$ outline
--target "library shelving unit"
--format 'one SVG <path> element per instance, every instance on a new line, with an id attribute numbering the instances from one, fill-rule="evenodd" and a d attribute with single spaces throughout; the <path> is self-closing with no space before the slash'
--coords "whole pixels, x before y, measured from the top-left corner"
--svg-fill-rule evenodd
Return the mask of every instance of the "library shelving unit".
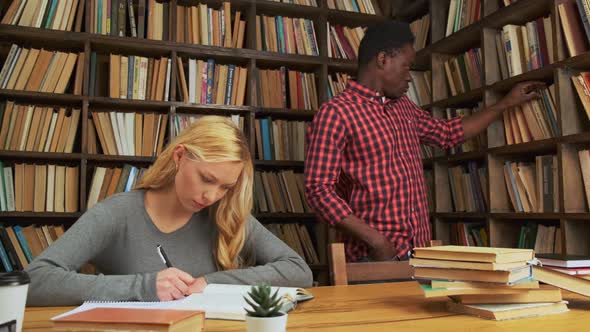
<path id="1" fill-rule="evenodd" d="M 367 25 L 389 19 L 390 1 L 372 0 L 378 14 L 373 15 L 329 9 L 326 0 L 317 0 L 317 7 L 262 0 L 229 0 L 233 14 L 238 9 L 246 23 L 244 44 L 242 49 L 198 45 L 176 42 L 177 5 L 195 6 L 200 3 L 216 9 L 222 8 L 224 0 L 203 0 L 197 1 L 179 0 L 163 1 L 168 3 L 164 23 L 168 25 L 166 41 L 131 37 L 121 37 L 91 33 L 91 1 L 86 0 L 81 33 L 0 24 L 0 64 L 6 61 L 12 44 L 39 49 L 84 53 L 82 90 L 80 94 L 74 96 L 71 84 L 64 94 L 0 89 L 0 101 L 12 101 L 21 104 L 55 107 L 79 108 L 81 112 L 73 153 L 28 152 L 0 150 L 0 159 L 7 167 L 19 163 L 79 166 L 79 209 L 75 212 L 0 212 L 0 226 L 62 225 L 67 229 L 85 210 L 95 167 L 121 167 L 126 163 L 141 168 L 148 167 L 156 157 L 109 155 L 89 150 L 90 125 L 93 112 L 151 113 L 168 115 L 165 142 L 171 141 L 174 134 L 173 118 L 179 114 L 239 115 L 243 117 L 244 131 L 250 142 L 256 170 L 269 171 L 290 170 L 303 173 L 303 161 L 285 161 L 259 160 L 256 153 L 255 130 L 256 119 L 266 117 L 285 120 L 306 121 L 313 119 L 315 110 L 270 109 L 257 106 L 257 84 L 254 73 L 258 69 L 277 69 L 282 66 L 315 74 L 318 100 L 320 104 L 327 100 L 327 75 L 334 72 L 354 73 L 356 66 L 355 60 L 338 60 L 327 57 L 327 22 L 352 26 Z M 238 65 L 247 68 L 248 76 L 245 95 L 244 106 L 233 106 L 189 103 L 183 103 L 177 82 L 179 75 L 177 61 L 180 57 L 187 71 L 187 58 L 214 59 L 216 63 Z M 164 57 L 171 59 L 170 85 L 168 101 L 109 98 L 109 53 L 157 58 Z M 285 54 L 256 50 L 256 15 L 282 16 L 306 18 L 313 22 L 320 56 Z M 311 265 L 315 280 L 322 284 L 326 284 L 328 274 L 326 250 L 327 228 L 323 223 L 316 223 L 313 213 L 255 213 L 256 217 L 263 223 L 300 223 L 308 226 L 321 263 Z M 91 81 L 91 55 L 95 52 L 95 79 Z M 11 4 L 8 0 L 0 9 L 0 16 L 4 16 Z M 133 0 L 136 14 L 139 1 Z"/>
<path id="2" fill-rule="evenodd" d="M 447 243 L 455 242 L 453 233 L 457 224 L 481 224 L 488 233 L 489 245 L 499 247 L 518 247 L 521 228 L 528 224 L 560 227 L 561 232 L 557 234 L 556 245 L 563 253 L 590 255 L 590 215 L 577 151 L 590 147 L 590 123 L 579 100 L 571 80 L 571 76 L 590 69 L 590 52 L 568 58 L 558 7 L 562 1 L 546 0 L 519 0 L 508 6 L 497 0 L 481 0 L 481 19 L 445 37 L 450 0 L 430 0 L 419 12 L 411 13 L 392 7 L 392 16 L 410 21 L 427 13 L 431 15 L 430 44 L 417 53 L 416 70 L 432 69 L 432 103 L 422 106 L 438 117 L 442 117 L 446 108 L 474 107 L 479 101 L 488 106 L 497 101 L 519 82 L 531 80 L 543 81 L 548 85 L 555 84 L 555 101 L 557 112 L 557 136 L 525 143 L 507 145 L 502 117 L 486 130 L 487 144 L 477 151 L 453 154 L 435 150 L 434 156 L 424 160 L 425 168 L 434 172 L 434 188 L 430 188 L 434 196 L 434 205 L 431 210 L 435 238 Z M 550 16 L 552 29 L 550 33 L 554 41 L 554 63 L 502 80 L 496 46 L 495 34 L 504 26 L 510 24 L 522 25 L 538 18 Z M 554 210 L 550 212 L 514 212 L 504 176 L 504 162 L 535 162 L 535 156 L 556 155 L 557 190 Z M 485 177 L 488 183 L 485 198 L 486 209 L 478 212 L 455 212 L 451 198 L 452 189 L 449 180 L 449 168 L 458 165 L 466 166 L 470 162 L 486 168 Z M 443 64 L 446 59 L 464 52 L 472 48 L 481 48 L 483 64 L 482 87 L 451 97 Z"/>

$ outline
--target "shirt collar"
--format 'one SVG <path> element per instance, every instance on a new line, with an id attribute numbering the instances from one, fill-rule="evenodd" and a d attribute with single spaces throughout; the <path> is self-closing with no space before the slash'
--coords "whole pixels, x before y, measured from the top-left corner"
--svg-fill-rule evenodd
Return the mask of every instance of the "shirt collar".
<path id="1" fill-rule="evenodd" d="M 381 104 L 385 104 L 390 101 L 390 99 L 375 91 L 370 89 L 358 82 L 353 80 L 349 80 L 348 85 L 348 89 L 353 92 L 353 93 L 377 103 Z"/>

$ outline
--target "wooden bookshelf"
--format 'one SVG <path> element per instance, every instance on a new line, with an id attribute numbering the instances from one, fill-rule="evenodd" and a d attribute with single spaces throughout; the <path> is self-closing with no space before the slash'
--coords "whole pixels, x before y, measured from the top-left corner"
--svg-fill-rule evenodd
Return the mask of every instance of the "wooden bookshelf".
<path id="1" fill-rule="evenodd" d="M 590 51 L 571 58 L 561 51 L 565 43 L 555 0 L 520 0 L 508 7 L 503 7 L 501 1 L 491 0 L 482 0 L 482 15 L 479 21 L 445 37 L 449 0 L 428 0 L 427 10 L 423 7 L 417 12 L 408 13 L 404 8 L 393 8 L 394 16 L 411 22 L 429 11 L 431 16 L 431 44 L 417 53 L 417 59 L 428 58 L 428 67 L 414 65 L 417 70 L 432 70 L 433 102 L 423 108 L 431 110 L 435 116 L 442 117 L 445 108 L 471 107 L 478 102 L 488 105 L 495 103 L 517 83 L 530 80 L 539 80 L 556 86 L 555 100 L 557 111 L 558 133 L 557 137 L 507 146 L 502 119 L 491 125 L 486 132 L 488 145 L 479 151 L 455 154 L 435 153 L 434 158 L 424 160 L 425 168 L 434 170 L 434 205 L 431 214 L 435 238 L 447 243 L 451 241 L 452 225 L 457 223 L 476 224 L 484 222 L 491 245 L 512 247 L 518 245 L 519 229 L 528 223 L 559 227 L 561 231 L 561 250 L 569 254 L 590 254 L 587 238 L 590 234 L 590 216 L 577 151 L 590 148 L 590 124 L 570 78 L 581 71 L 590 71 Z M 541 68 L 505 79 L 501 78 L 494 34 L 508 24 L 522 24 L 551 14 L 552 35 L 556 44 L 554 51 L 554 62 Z M 505 161 L 535 161 L 535 156 L 557 155 L 557 172 L 559 200 L 557 210 L 553 212 L 518 213 L 512 207 L 504 178 L 503 167 Z M 486 210 L 475 212 L 454 212 L 451 197 L 448 168 L 454 165 L 466 165 L 470 161 L 486 167 L 487 191 Z M 475 47 L 481 48 L 483 63 L 483 83 L 481 88 L 451 97 L 442 63 L 447 59 Z"/>
<path id="2" fill-rule="evenodd" d="M 176 6 L 201 3 L 214 8 L 220 8 L 224 0 L 203 0 L 197 1 L 169 0 L 169 39 L 159 40 L 113 36 L 90 33 L 90 2 L 86 1 L 81 32 L 60 31 L 0 24 L 0 61 L 3 65 L 13 42 L 19 46 L 83 52 L 85 56 L 83 67 L 84 77 L 82 95 L 46 93 L 0 89 L 0 101 L 10 100 L 16 103 L 43 106 L 60 106 L 80 108 L 82 112 L 73 153 L 54 153 L 11 151 L 0 151 L 0 159 L 11 165 L 15 162 L 78 165 L 80 173 L 79 211 L 74 213 L 0 212 L 0 224 L 13 225 L 46 224 L 61 224 L 69 227 L 86 209 L 86 202 L 94 168 L 98 166 L 117 167 L 128 164 L 140 167 L 148 167 L 156 157 L 139 157 L 88 153 L 87 143 L 89 128 L 87 122 L 91 112 L 119 111 L 124 112 L 149 112 L 169 115 L 166 141 L 170 141 L 174 134 L 173 117 L 177 114 L 239 115 L 244 117 L 244 131 L 250 142 L 251 151 L 255 154 L 254 122 L 256 118 L 266 117 L 297 121 L 312 121 L 315 110 L 298 110 L 261 108 L 256 103 L 257 84 L 253 74 L 255 69 L 276 69 L 281 66 L 300 71 L 313 72 L 316 76 L 317 93 L 320 104 L 327 100 L 327 77 L 329 73 L 339 72 L 354 73 L 356 69 L 356 61 L 327 58 L 326 40 L 327 34 L 326 23 L 359 26 L 365 26 L 388 19 L 391 11 L 390 0 L 373 0 L 374 4 L 379 6 L 378 15 L 372 15 L 329 9 L 325 0 L 318 0 L 318 7 L 304 6 L 261 0 L 229 0 L 232 10 L 240 10 L 246 23 L 244 47 L 240 49 L 199 45 L 176 42 Z M 176 82 L 178 75 L 177 58 L 213 59 L 218 63 L 245 66 L 248 71 L 244 106 L 236 106 L 182 103 Z M 166 56 L 172 60 L 170 82 L 169 101 L 118 99 L 108 97 L 109 63 L 108 53 L 154 57 Z M 314 56 L 276 53 L 256 50 L 256 15 L 279 15 L 311 19 L 314 24 L 320 55 Z M 320 222 L 316 246 L 321 264 L 313 264 L 314 278 L 321 284 L 328 283 L 326 243 L 327 239 L 327 226 Z M 264 223 L 315 222 L 314 214 L 308 213 L 261 213 L 256 215 Z M 255 169 L 265 171 L 292 170 L 303 173 L 303 161 L 273 161 L 255 160 Z M 91 52 L 97 53 L 97 94 L 90 93 Z M 0 7 L 0 15 L 4 16 L 11 1 Z M 133 1 L 136 11 L 139 2 Z"/>

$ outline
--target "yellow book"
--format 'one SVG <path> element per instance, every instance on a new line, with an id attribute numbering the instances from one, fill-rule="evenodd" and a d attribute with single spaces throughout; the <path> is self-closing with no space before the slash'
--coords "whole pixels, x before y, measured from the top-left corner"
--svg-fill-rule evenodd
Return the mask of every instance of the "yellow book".
<path id="1" fill-rule="evenodd" d="M 532 260 L 534 256 L 532 249 L 495 248 L 491 247 L 477 247 L 455 246 L 438 246 L 434 247 L 416 248 L 414 258 L 423 258 L 447 260 L 460 261 L 482 262 L 503 263 L 521 262 L 524 261 Z"/>

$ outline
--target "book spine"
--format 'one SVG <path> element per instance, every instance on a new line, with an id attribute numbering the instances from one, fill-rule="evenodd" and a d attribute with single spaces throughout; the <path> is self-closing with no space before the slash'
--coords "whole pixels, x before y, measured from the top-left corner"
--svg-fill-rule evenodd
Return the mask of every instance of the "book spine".
<path id="1" fill-rule="evenodd" d="M 232 90 L 234 82 L 234 79 L 235 65 L 231 64 L 230 66 L 229 64 L 228 74 L 228 78 L 226 86 L 225 101 L 224 105 L 230 105 L 231 103 L 232 94 Z"/>
<path id="2" fill-rule="evenodd" d="M 214 77 L 215 63 L 213 59 L 209 59 L 207 62 L 207 73 L 206 94 L 206 104 L 210 104 L 213 103 L 213 91 Z"/>
<path id="3" fill-rule="evenodd" d="M 137 30 L 135 21 L 135 17 L 133 7 L 133 0 L 128 0 L 128 10 L 129 14 L 130 28 L 132 36 L 133 37 L 137 37 Z"/>
<path id="4" fill-rule="evenodd" d="M 29 263 L 33 260 L 33 256 L 27 242 L 22 233 L 22 229 L 21 226 L 17 225 L 13 227 L 13 228 L 19 243 L 25 254 L 26 258 L 27 259 Z"/>

